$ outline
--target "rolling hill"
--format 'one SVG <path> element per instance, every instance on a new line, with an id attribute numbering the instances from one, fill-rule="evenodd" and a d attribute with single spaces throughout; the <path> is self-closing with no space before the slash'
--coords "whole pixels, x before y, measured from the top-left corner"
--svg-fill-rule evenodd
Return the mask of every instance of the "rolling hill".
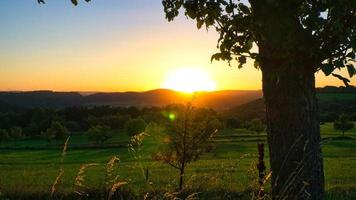
<path id="1" fill-rule="evenodd" d="M 208 92 L 196 92 L 193 97 L 183 93 L 166 89 L 157 89 L 143 92 L 111 92 L 107 93 L 99 92 L 92 92 L 88 94 L 77 92 L 59 92 L 49 91 L 11 92 L 0 92 L 0 112 L 30 108 L 42 107 L 49 108 L 59 108 L 77 106 L 91 106 L 100 105 L 121 106 L 125 107 L 132 106 L 141 107 L 158 106 L 162 106 L 170 104 L 181 104 L 193 99 L 194 105 L 201 107 L 207 107 L 219 110 L 226 110 L 234 108 L 242 112 L 246 109 L 251 110 L 261 111 L 262 100 L 254 101 L 262 97 L 262 91 L 258 90 L 227 90 Z M 343 87 L 325 86 L 327 87 L 317 89 L 319 101 L 324 102 L 329 102 L 346 101 L 352 104 L 356 99 L 356 87 Z"/>
<path id="2" fill-rule="evenodd" d="M 143 92 L 124 92 L 102 93 L 95 93 L 87 95 L 83 95 L 78 92 L 65 92 L 43 91 L 21 92 L 0 92 L 0 111 L 8 111 L 10 107 L 23 108 L 33 108 L 37 107 L 56 108 L 60 108 L 74 106 L 90 106 L 99 105 L 122 106 L 135 106 L 139 107 L 152 106 L 162 106 L 170 104 L 178 104 L 187 102 L 193 98 L 195 106 L 209 107 L 219 110 L 234 107 L 262 97 L 261 91 L 241 91 L 235 90 L 207 92 L 197 92 L 193 97 L 183 93 L 165 89 L 159 89 Z"/>

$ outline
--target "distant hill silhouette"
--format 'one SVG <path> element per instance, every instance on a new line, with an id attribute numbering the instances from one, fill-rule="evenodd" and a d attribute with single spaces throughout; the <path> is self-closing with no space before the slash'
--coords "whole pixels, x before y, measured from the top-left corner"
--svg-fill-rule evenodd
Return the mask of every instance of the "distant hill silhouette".
<path id="1" fill-rule="evenodd" d="M 0 92 L 0 112 L 14 111 L 25 108 L 45 107 L 48 108 L 60 108 L 74 106 L 108 105 L 113 106 L 135 106 L 139 107 L 152 106 L 162 106 L 170 104 L 179 104 L 184 103 L 191 99 L 192 97 L 183 93 L 165 89 L 157 89 L 144 92 L 110 92 L 106 93 L 100 92 L 92 92 L 88 94 L 77 92 L 56 92 L 44 90 L 42 91 L 18 92 Z M 194 105 L 204 107 L 209 107 L 218 110 L 225 110 L 237 107 L 244 104 L 249 108 L 259 110 L 255 112 L 261 111 L 262 100 L 258 100 L 258 106 L 255 108 L 252 107 L 257 103 L 252 101 L 262 98 L 262 91 L 258 90 L 222 90 L 224 91 L 202 92 L 197 92 L 194 96 Z M 356 99 L 356 87 L 343 87 L 325 86 L 327 87 L 317 89 L 318 95 L 322 100 L 331 100 L 343 98 Z M 243 110 L 239 110 L 241 113 Z"/>
<path id="2" fill-rule="evenodd" d="M 83 95 L 78 92 L 63 92 L 43 91 L 21 92 L 0 92 L 0 111 L 7 111 L 12 109 L 10 108 L 32 108 L 37 107 L 56 108 L 60 108 L 72 106 L 109 105 L 114 106 L 135 106 L 139 107 L 150 106 L 162 106 L 170 104 L 177 104 L 184 103 L 191 99 L 192 97 L 183 93 L 165 89 L 158 89 L 144 92 L 120 92 L 104 93 L 100 92 L 87 95 Z M 198 92 L 194 96 L 194 103 L 196 106 L 209 107 L 220 110 L 221 109 L 226 109 L 249 102 L 262 96 L 262 91 L 248 91 L 228 90 L 230 91 Z"/>
<path id="3" fill-rule="evenodd" d="M 12 106 L 25 108 L 42 107 L 60 107 L 75 106 L 83 104 L 83 96 L 78 93 L 74 92 L 63 92 L 41 91 L 32 91 L 30 92 L 0 92 L 0 104 L 2 102 Z"/>
<path id="4" fill-rule="evenodd" d="M 340 114 L 346 114 L 351 115 L 352 119 L 356 119 L 356 87 L 341 87 L 327 86 L 323 88 L 317 88 L 317 93 L 318 103 L 320 118 L 323 121 L 334 121 L 336 117 Z M 266 111 L 264 101 L 262 98 L 240 105 L 236 106 L 224 111 L 223 114 L 226 116 L 234 116 L 242 120 L 251 120 L 255 118 L 259 118 L 265 121 L 265 113 Z"/>
<path id="5" fill-rule="evenodd" d="M 241 120 L 245 120 L 247 121 L 257 118 L 261 119 L 265 121 L 266 116 L 265 115 L 266 110 L 265 106 L 264 101 L 261 97 L 260 99 L 254 100 L 245 104 L 243 104 L 227 110 L 224 112 L 222 113 L 226 116 L 234 116 Z"/>

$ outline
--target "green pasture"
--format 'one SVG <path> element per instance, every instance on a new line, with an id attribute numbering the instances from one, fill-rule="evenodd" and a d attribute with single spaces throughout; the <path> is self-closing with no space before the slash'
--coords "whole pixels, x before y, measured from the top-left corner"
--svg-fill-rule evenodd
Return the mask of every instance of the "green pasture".
<path id="1" fill-rule="evenodd" d="M 146 137 L 138 161 L 133 158 L 126 147 L 130 138 L 122 132 L 115 130 L 114 137 L 100 148 L 89 143 L 84 133 L 73 134 L 70 139 L 69 146 L 62 163 L 62 152 L 61 147 L 64 143 L 56 142 L 49 143 L 43 139 L 24 139 L 15 143 L 10 141 L 1 145 L 0 156 L 0 190 L 2 194 L 7 195 L 27 196 L 41 194 L 48 194 L 60 168 L 64 168 L 64 174 L 57 187 L 57 192 L 63 194 L 69 194 L 76 190 L 74 184 L 75 178 L 82 164 L 92 163 L 97 165 L 87 168 L 84 182 L 86 188 L 94 190 L 99 190 L 105 185 L 106 163 L 112 156 L 118 156 L 120 161 L 115 169 L 115 174 L 119 176 L 119 180 L 129 182 L 125 187 L 138 194 L 147 191 L 161 190 L 172 191 L 176 188 L 178 171 L 162 163 L 153 160 L 151 155 L 157 147 L 156 143 L 152 137 Z M 186 188 L 192 191 L 224 191 L 224 195 L 243 192 L 252 187 L 257 175 L 255 170 L 257 147 L 257 142 L 265 142 L 266 138 L 265 134 L 258 135 L 250 131 L 242 129 L 224 129 L 216 139 L 216 149 L 212 152 L 203 156 L 200 160 L 188 165 L 186 177 Z M 328 123 L 321 126 L 322 135 L 324 139 L 322 143 L 327 191 L 329 199 L 340 199 L 339 195 L 344 199 L 351 199 L 356 198 L 356 139 L 356 128 L 346 133 L 351 138 L 345 139 L 337 139 L 341 134 L 333 130 L 332 124 Z M 148 172 L 148 183 L 144 178 L 142 169 Z M 266 145 L 266 162 L 268 166 L 268 154 Z"/>

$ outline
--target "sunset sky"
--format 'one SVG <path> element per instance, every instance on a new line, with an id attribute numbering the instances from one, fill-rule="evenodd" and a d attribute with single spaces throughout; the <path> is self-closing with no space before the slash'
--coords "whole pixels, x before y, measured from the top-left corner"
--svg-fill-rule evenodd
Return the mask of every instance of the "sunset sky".
<path id="1" fill-rule="evenodd" d="M 216 89 L 220 90 L 231 89 L 261 89 L 261 72 L 253 68 L 251 64 L 240 70 L 235 67 L 230 67 L 225 63 L 219 62 L 210 63 L 210 57 L 216 50 L 217 34 L 212 30 L 197 30 L 194 23 L 182 16 L 170 23 L 165 20 L 161 0 L 94 0 L 90 3 L 80 2 L 79 6 L 75 7 L 67 0 L 47 0 L 46 5 L 39 5 L 36 0 L 17 1 L 11 0 L 0 0 L 0 90 L 4 91 L 13 90 L 40 90 L 44 89 L 62 91 L 143 91 L 162 87 L 166 78 L 171 72 L 181 68 L 189 68 L 200 69 L 208 74 L 216 83 Z M 317 86 L 332 85 L 342 85 L 340 81 L 331 77 L 324 77 L 322 73 L 317 73 Z M 356 78 L 353 78 L 351 84 L 356 85 Z"/>

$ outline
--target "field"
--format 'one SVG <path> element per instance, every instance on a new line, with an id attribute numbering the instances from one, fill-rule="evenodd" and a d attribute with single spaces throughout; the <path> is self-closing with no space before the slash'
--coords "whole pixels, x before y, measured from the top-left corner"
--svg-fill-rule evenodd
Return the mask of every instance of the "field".
<path id="1" fill-rule="evenodd" d="M 173 191 L 177 185 L 178 171 L 162 163 L 151 160 L 151 154 L 156 150 L 155 140 L 151 137 L 146 137 L 143 144 L 140 159 L 136 160 L 130 154 L 127 147 L 130 138 L 125 133 L 117 131 L 112 139 L 102 148 L 94 147 L 87 143 L 86 135 L 82 133 L 73 134 L 69 141 L 69 148 L 61 164 L 62 144 L 53 142 L 49 143 L 42 139 L 21 140 L 16 143 L 8 142 L 1 145 L 0 156 L 0 190 L 3 195 L 18 198 L 38 197 L 50 193 L 51 187 L 58 174 L 60 167 L 63 166 L 64 174 L 57 187 L 57 194 L 70 195 L 75 190 L 74 181 L 81 165 L 87 163 L 97 164 L 86 170 L 85 185 L 91 191 L 99 190 L 104 184 L 106 163 L 112 156 L 117 156 L 121 159 L 115 171 L 119 176 L 119 180 L 128 182 L 125 188 L 136 194 L 143 194 L 148 191 Z M 198 161 L 188 165 L 185 185 L 188 190 L 193 192 L 197 191 L 201 192 L 200 197 L 204 199 L 204 195 L 211 195 L 209 191 L 218 191 L 214 193 L 221 199 L 234 199 L 238 196 L 244 194 L 248 200 L 248 193 L 257 177 L 255 166 L 257 158 L 257 142 L 265 142 L 266 134 L 258 135 L 245 129 L 224 129 L 216 140 L 216 150 L 204 156 Z M 334 131 L 331 123 L 321 125 L 322 138 L 324 138 L 322 146 L 323 150 L 327 195 L 327 199 L 356 199 L 356 144 L 356 128 L 345 134 L 351 138 L 342 139 L 336 138 L 342 134 Z M 146 184 L 144 174 L 147 168 L 150 180 Z M 265 160 L 268 164 L 268 154 Z M 266 145 L 266 154 L 268 149 Z"/>

